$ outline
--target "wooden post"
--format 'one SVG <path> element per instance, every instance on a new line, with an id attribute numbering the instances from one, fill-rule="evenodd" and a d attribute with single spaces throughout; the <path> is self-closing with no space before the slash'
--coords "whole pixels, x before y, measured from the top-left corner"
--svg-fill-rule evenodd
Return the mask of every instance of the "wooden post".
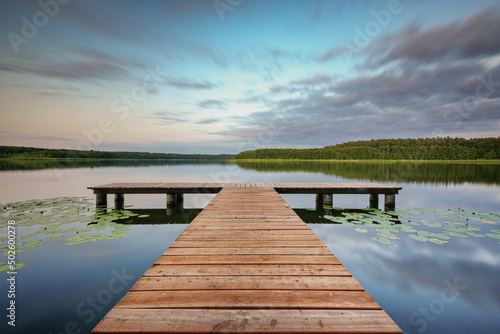
<path id="1" fill-rule="evenodd" d="M 175 194 L 175 207 L 180 209 L 183 208 L 184 196 L 184 194 L 182 193 L 177 193 L 179 194 Z"/>
<path id="2" fill-rule="evenodd" d="M 333 206 L 333 195 L 331 194 L 324 194 L 323 197 L 323 205 L 326 205 Z"/>
<path id="3" fill-rule="evenodd" d="M 119 210 L 123 209 L 124 205 L 124 194 L 122 193 L 116 193 L 115 196 L 115 209 Z"/>
<path id="4" fill-rule="evenodd" d="M 106 208 L 107 206 L 107 193 L 96 193 L 96 207 L 101 207 Z"/>
<path id="5" fill-rule="evenodd" d="M 396 195 L 394 194 L 385 194 L 385 210 L 387 211 L 391 211 L 395 209 L 395 199 Z"/>
<path id="6" fill-rule="evenodd" d="M 166 207 L 169 208 L 173 208 L 175 205 L 175 194 L 167 194 L 166 197 Z"/>
<path id="7" fill-rule="evenodd" d="M 370 208 L 373 208 L 378 209 L 379 205 L 379 195 L 377 194 L 370 194 L 369 205 Z"/>
<path id="8" fill-rule="evenodd" d="M 316 194 L 316 210 L 322 210 L 323 208 L 323 194 Z"/>

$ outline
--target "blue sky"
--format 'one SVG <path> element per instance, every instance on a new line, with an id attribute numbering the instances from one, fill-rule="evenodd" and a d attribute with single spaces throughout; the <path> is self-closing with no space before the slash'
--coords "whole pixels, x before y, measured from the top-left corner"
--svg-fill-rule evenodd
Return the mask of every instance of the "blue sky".
<path id="1" fill-rule="evenodd" d="M 500 136 L 500 6 L 497 1 L 430 1 L 420 0 L 360 1 L 300 1 L 200 0 L 184 1 L 52 0 L 30 1 L 7 0 L 0 3 L 0 144 L 56 148 L 193 153 L 232 153 L 262 147 L 320 147 L 348 141 L 384 138 L 411 138 L 440 136 L 485 137 Z"/>

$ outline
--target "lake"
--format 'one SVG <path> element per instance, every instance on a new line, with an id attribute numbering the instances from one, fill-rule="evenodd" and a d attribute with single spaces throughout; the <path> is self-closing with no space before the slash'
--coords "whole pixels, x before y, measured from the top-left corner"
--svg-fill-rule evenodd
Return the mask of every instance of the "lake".
<path id="1" fill-rule="evenodd" d="M 1 333 L 88 333 L 154 262 L 214 195 L 185 195 L 184 206 L 186 210 L 166 216 L 164 195 L 125 195 L 125 213 L 96 218 L 94 196 L 86 187 L 114 182 L 378 182 L 404 187 L 396 198 L 396 210 L 390 214 L 378 213 L 383 224 L 370 224 L 370 211 L 363 210 L 368 204 L 368 195 L 335 195 L 333 206 L 315 210 L 315 195 L 283 195 L 284 199 L 291 205 L 382 307 L 406 333 L 500 333 L 500 163 L 440 162 L 359 162 L 277 161 L 279 162 L 195 163 L 100 162 L 82 165 L 45 162 L 27 163 L 0 162 L 1 202 L 0 245 L 6 253 L 8 221 L 16 220 L 16 246 L 23 251 L 16 256 L 16 263 L 26 263 L 16 272 L 15 297 L 8 297 L 9 285 L 7 272 L 0 273 L 0 298 L 2 311 Z M 15 327 L 9 326 L 5 311 L 11 300 L 15 300 L 16 312 Z M 4 266 L 8 258 L 5 252 L 0 261 Z"/>

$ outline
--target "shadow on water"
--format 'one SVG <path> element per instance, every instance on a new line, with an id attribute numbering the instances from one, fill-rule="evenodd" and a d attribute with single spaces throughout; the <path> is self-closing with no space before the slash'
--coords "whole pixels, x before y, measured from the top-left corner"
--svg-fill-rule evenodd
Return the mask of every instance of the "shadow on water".
<path id="1" fill-rule="evenodd" d="M 403 161 L 399 162 L 389 161 L 276 161 L 242 161 L 234 160 L 235 164 L 242 168 L 262 172 L 308 172 L 339 176 L 347 179 L 368 180 L 376 182 L 409 182 L 439 184 L 460 184 L 467 183 L 500 184 L 500 161 L 482 162 L 448 162 L 438 161 L 434 162 L 428 161 Z"/>

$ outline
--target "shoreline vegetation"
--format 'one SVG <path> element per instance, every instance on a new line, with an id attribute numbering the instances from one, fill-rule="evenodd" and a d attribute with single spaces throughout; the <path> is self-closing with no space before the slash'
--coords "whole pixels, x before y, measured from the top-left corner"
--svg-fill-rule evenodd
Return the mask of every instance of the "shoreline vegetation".
<path id="1" fill-rule="evenodd" d="M 58 161 L 70 161 L 75 162 L 80 161 L 84 162 L 101 161 L 160 161 L 164 162 L 173 161 L 226 161 L 231 159 L 235 156 L 231 154 L 188 154 L 166 153 L 137 152 L 115 151 L 91 151 L 60 149 L 50 149 L 29 147 L 13 146 L 0 146 L 0 160 L 42 160 L 55 162 Z"/>
<path id="2" fill-rule="evenodd" d="M 231 154 L 189 154 L 113 151 L 89 151 L 65 149 L 54 149 L 14 146 L 0 146 L 0 161 L 33 161 L 61 163 L 85 163 L 109 161 L 120 162 L 194 162 L 263 161 L 329 161 L 402 162 L 408 161 L 435 162 L 494 162 L 500 162 L 500 137 L 466 139 L 462 138 L 437 138 L 401 139 L 384 139 L 365 141 L 353 141 L 321 148 L 298 149 L 274 148 L 265 148 L 241 152 L 235 155 Z"/>
<path id="3" fill-rule="evenodd" d="M 402 139 L 384 139 L 365 141 L 353 141 L 321 148 L 299 149 L 278 149 L 272 148 L 251 150 L 242 152 L 235 156 L 233 160 L 324 160 L 347 161 L 351 160 L 374 161 L 474 161 L 485 161 L 500 160 L 500 137 L 466 139 L 462 138 L 436 138 Z"/>

